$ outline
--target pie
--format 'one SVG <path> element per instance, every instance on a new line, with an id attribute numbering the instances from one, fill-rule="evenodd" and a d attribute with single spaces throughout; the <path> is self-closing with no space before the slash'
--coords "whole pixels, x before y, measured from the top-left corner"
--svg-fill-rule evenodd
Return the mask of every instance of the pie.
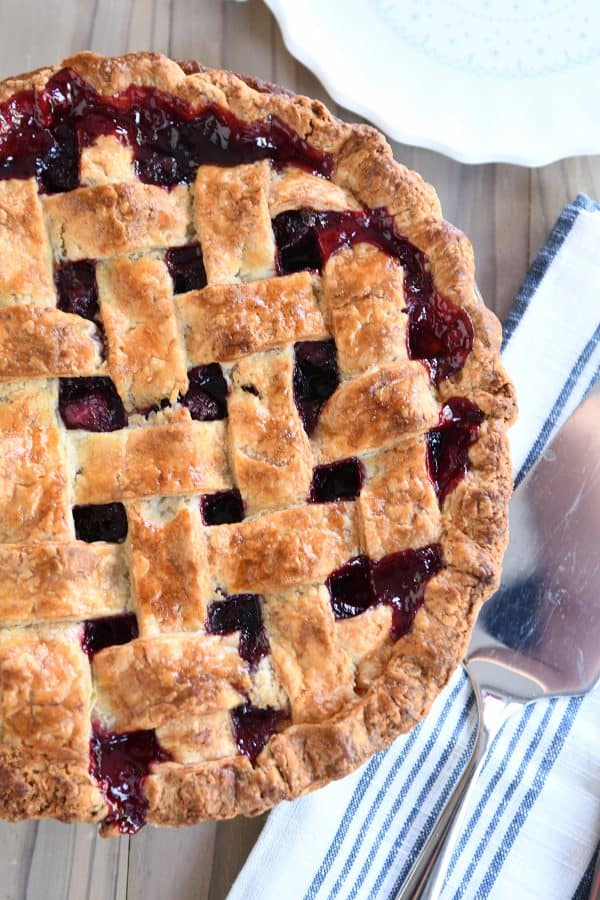
<path id="1" fill-rule="evenodd" d="M 435 191 L 394 159 L 383 137 L 368 126 L 342 124 L 320 103 L 263 83 L 144 52 L 111 59 L 84 52 L 50 68 L 0 82 L 0 816 L 12 820 L 43 817 L 100 823 L 102 834 L 133 833 L 145 823 L 173 826 L 263 811 L 348 773 L 421 720 L 463 656 L 478 608 L 496 586 L 506 538 L 511 475 L 505 430 L 515 416 L 514 391 L 499 360 L 500 325 L 476 296 L 472 250 L 467 238 L 443 220 Z"/>

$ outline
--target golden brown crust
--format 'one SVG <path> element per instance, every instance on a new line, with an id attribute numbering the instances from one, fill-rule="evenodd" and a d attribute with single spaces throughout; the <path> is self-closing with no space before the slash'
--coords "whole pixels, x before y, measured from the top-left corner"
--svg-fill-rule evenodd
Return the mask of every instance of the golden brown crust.
<path id="1" fill-rule="evenodd" d="M 396 361 L 407 360 L 405 303 L 403 293 L 403 271 L 399 261 L 369 244 L 359 243 L 353 247 L 343 249 L 331 257 L 323 269 L 323 299 L 332 334 L 335 340 L 339 365 L 342 372 L 349 375 L 364 371 L 372 367 L 388 365 Z"/>
<path id="2" fill-rule="evenodd" d="M 59 762 L 73 762 L 84 768 L 89 762 L 89 715 L 91 691 L 90 668 L 81 646 L 78 625 L 58 630 L 3 629 L 0 635 L 0 724 L 3 743 L 11 747 Z"/>
<path id="3" fill-rule="evenodd" d="M 0 309 L 0 382 L 24 378 L 43 378 L 55 376 L 93 376 L 102 372 L 101 346 L 97 330 L 94 324 L 78 316 L 63 312 L 53 307 L 12 306 Z"/>
<path id="4" fill-rule="evenodd" d="M 228 403 L 228 413 L 231 442 L 230 458 L 234 479 L 246 502 L 249 513 L 271 508 L 284 507 L 304 500 L 308 493 L 312 475 L 312 451 L 294 402 L 292 387 L 293 358 L 290 352 L 276 352 L 268 354 L 256 354 L 239 361 L 232 371 L 232 388 Z"/>
<path id="5" fill-rule="evenodd" d="M 228 73 L 180 65 L 157 54 L 141 53 L 110 59 L 82 52 L 56 67 L 0 82 L 0 101 L 31 85 L 41 89 L 52 73 L 67 64 L 107 96 L 135 84 L 154 86 L 196 106 L 217 102 L 248 122 L 276 115 L 317 148 L 334 154 L 335 168 L 330 182 L 292 168 L 270 175 L 265 164 L 204 172 L 191 190 L 181 186 L 167 191 L 136 182 L 129 152 L 105 138 L 82 153 L 82 188 L 39 200 L 34 182 L 0 182 L 0 263 L 8 275 L 0 305 L 54 306 L 51 253 L 43 226 L 45 219 L 56 260 L 145 253 L 187 243 L 199 230 L 210 280 L 254 280 L 254 284 L 218 284 L 175 298 L 175 313 L 185 325 L 186 365 L 231 361 L 303 340 L 335 336 L 344 380 L 323 411 L 310 451 L 320 461 L 366 452 L 367 481 L 358 503 L 299 506 L 208 529 L 208 567 L 215 585 L 231 592 L 264 591 L 263 614 L 272 631 L 272 664 L 264 659 L 252 675 L 237 653 L 238 636 L 153 635 L 100 652 L 93 663 L 100 717 L 125 729 L 153 727 L 176 761 L 157 765 L 144 784 L 151 824 L 171 825 L 259 812 L 345 774 L 421 719 L 463 655 L 478 608 L 496 585 L 507 534 L 506 510 L 511 484 L 505 429 L 515 416 L 514 390 L 499 360 L 499 324 L 476 298 L 472 249 L 467 239 L 442 219 L 436 191 L 395 160 L 384 138 L 371 127 L 341 124 L 317 101 L 276 92 Z M 134 524 L 125 553 L 138 556 L 137 589 L 151 610 L 142 630 L 170 626 L 159 605 L 170 586 L 144 571 L 144 559 L 156 554 L 165 523 L 152 535 L 138 498 L 210 492 L 231 487 L 239 458 L 226 459 L 224 423 L 192 423 L 185 415 L 112 434 L 72 434 L 74 494 L 68 497 L 63 433 L 56 420 L 56 385 L 36 382 L 36 395 L 26 382 L 6 389 L 12 405 L 0 404 L 0 507 L 3 541 L 73 541 L 68 504 L 131 499 Z M 461 372 L 432 389 L 421 364 L 406 361 L 403 326 L 394 303 L 402 288 L 397 263 L 365 244 L 335 255 L 326 266 L 321 291 L 305 272 L 295 275 L 286 301 L 286 279 L 255 281 L 273 273 L 273 247 L 267 220 L 283 210 L 303 206 L 324 210 L 387 206 L 398 231 L 427 255 L 437 292 L 467 311 L 475 330 L 474 348 Z M 0 721 L 0 814 L 11 819 L 49 815 L 66 820 L 102 820 L 107 809 L 82 760 L 81 704 L 89 732 L 88 686 L 72 636 L 56 639 L 56 659 L 64 658 L 67 670 L 63 743 L 63 758 L 49 746 L 57 738 L 39 678 L 40 650 L 55 638 L 10 632 L 32 665 L 29 673 L 8 653 L 9 710 Z M 429 582 L 411 633 L 394 642 L 390 640 L 388 606 L 336 623 L 323 594 L 323 578 L 361 549 L 376 557 L 412 543 L 416 543 L 439 539 L 448 565 Z M 434 505 L 419 446 L 424 430 L 435 424 L 441 401 L 459 393 L 475 401 L 486 414 L 479 441 L 470 448 L 470 471 L 439 508 Z M 280 705 L 288 697 L 293 723 L 269 741 L 254 764 L 237 752 L 224 710 L 250 696 Z M 182 499 L 169 536 L 176 550 L 165 567 L 184 565 L 192 580 L 202 578 L 201 563 L 186 556 L 189 522 Z M 40 751 L 23 753 L 20 683 L 39 694 Z M 250 394 L 227 427 L 239 436 L 238 458 L 259 433 L 257 405 Z M 203 589 L 184 596 L 179 627 L 200 622 L 199 602 L 208 602 Z M 57 314 L 48 312 L 35 333 L 36 355 L 52 354 L 50 332 Z M 209 205 L 222 193 L 222 237 L 211 245 Z M 21 377 L 67 374 L 69 364 L 54 356 L 48 373 L 32 362 Z M 274 407 L 268 382 L 266 410 L 282 430 L 290 408 Z M 274 461 L 268 441 L 246 475 Z M 272 501 L 264 484 L 254 498 L 257 509 L 269 508 Z M 75 604 L 57 573 L 57 594 L 61 604 Z M 304 487 L 307 471 L 305 457 L 290 464 Z M 84 356 L 91 326 L 76 325 Z M 181 366 L 173 365 L 173 393 L 182 382 Z M 307 654 L 292 655 L 296 632 Z M 313 656 L 327 656 L 327 665 L 315 671 Z M 233 409 L 241 398 L 234 375 Z M 301 616 L 302 605 L 310 605 L 314 617 Z M 23 233 L 15 243 L 13 217 Z M 113 334 L 113 362 L 121 338 Z"/>
<path id="6" fill-rule="evenodd" d="M 79 541 L 61 543 L 49 542 L 0 546 L 0 569 L 2 576 L 0 583 L 0 625 L 28 624 L 49 621 L 81 620 L 120 612 L 129 607 L 129 582 L 123 549 L 120 545 L 99 543 L 87 544 Z"/>
<path id="7" fill-rule="evenodd" d="M 206 540 L 202 532 L 198 504 L 186 504 L 180 501 L 132 501 L 127 508 L 130 549 L 130 570 L 135 596 L 135 605 L 140 631 L 143 636 L 159 633 L 201 630 L 206 616 L 207 601 L 213 591 L 208 574 Z"/>
<path id="8" fill-rule="evenodd" d="M 425 443 L 422 435 L 407 439 L 393 448 L 370 457 L 366 462 L 367 480 L 357 501 L 365 549 L 372 559 L 379 559 L 386 554 L 435 543 L 439 538 L 441 531 L 439 504 L 427 470 Z"/>
<path id="9" fill-rule="evenodd" d="M 223 422 L 188 422 L 184 421 L 109 433 L 84 433 L 74 441 L 77 466 L 74 487 L 75 502 L 79 504 L 100 504 L 119 500 L 145 497 L 179 495 L 220 490 L 231 486 L 224 447 Z"/>
<path id="10" fill-rule="evenodd" d="M 275 247 L 268 202 L 270 166 L 267 160 L 255 163 L 228 168 L 207 165 L 200 167 L 195 181 L 194 212 L 196 228 L 200 241 L 207 278 L 211 284 L 255 281 L 271 277 L 275 274 Z"/>
<path id="11" fill-rule="evenodd" d="M 132 150 L 112 135 L 100 135 L 93 144 L 82 149 L 80 157 L 80 184 L 85 187 L 103 184 L 111 184 L 136 180 Z"/>
<path id="12" fill-rule="evenodd" d="M 50 761 L 44 756 L 33 757 L 30 751 L 25 752 L 3 745 L 0 749 L 0 809 L 3 819 L 18 821 L 25 819 L 51 818 L 66 822 L 78 822 L 99 823 L 106 815 L 108 810 L 101 791 L 90 776 L 88 759 L 82 766 L 62 761 Z"/>
<path id="13" fill-rule="evenodd" d="M 289 698 L 292 723 L 317 722 L 328 719 L 346 705 L 356 699 L 354 692 L 354 671 L 344 645 L 339 642 L 326 587 L 312 585 L 267 598 L 263 607 L 263 614 L 270 638 L 270 648 L 274 667 Z"/>
<path id="14" fill-rule="evenodd" d="M 297 585 L 308 584 L 324 579 L 329 573 L 358 552 L 358 539 L 355 510 L 352 503 L 339 502 L 319 505 L 315 504 L 293 508 L 247 520 L 236 525 L 223 525 L 211 530 L 209 537 L 209 562 L 219 584 L 230 593 L 251 592 L 255 593 L 278 592 Z"/>
<path id="15" fill-rule="evenodd" d="M 160 637 L 139 638 L 125 645 L 108 647 L 96 655 L 93 662 L 93 673 L 97 696 L 96 709 L 103 719 L 118 731 L 155 728 L 168 722 L 174 715 L 191 716 L 233 707 L 243 702 L 243 694 L 249 690 L 251 684 L 247 667 L 239 657 L 235 639 L 225 640 L 219 637 L 164 635 Z"/>
<path id="16" fill-rule="evenodd" d="M 57 425 L 54 411 L 56 390 L 51 382 L 23 382 L 0 385 L 0 470 L 0 541 L 7 543 L 71 538 L 72 534 L 68 504 L 66 464 L 61 434 Z"/>
<path id="17" fill-rule="evenodd" d="M 2 275 L 0 291 L 0 306 L 17 303 L 44 306 L 53 306 L 55 301 L 51 251 L 43 220 L 42 209 L 35 180 L 11 180 L 0 181 L 0 271 Z"/>
<path id="18" fill-rule="evenodd" d="M 319 446 L 320 459 L 324 461 L 348 457 L 359 451 L 382 449 L 395 443 L 406 434 L 413 432 L 421 433 L 438 423 L 439 408 L 432 393 L 427 375 L 421 364 L 415 361 L 407 361 L 395 366 L 382 367 L 343 383 L 327 402 L 321 414 L 315 436 Z"/>
<path id="19" fill-rule="evenodd" d="M 281 172 L 273 173 L 269 196 L 269 209 L 272 219 L 280 213 L 290 209 L 296 210 L 304 208 L 316 210 L 335 210 L 360 209 L 360 204 L 344 190 L 330 181 L 310 174 L 294 166 L 288 166 Z"/>
<path id="20" fill-rule="evenodd" d="M 169 192 L 154 186 L 133 182 L 79 188 L 68 193 L 45 197 L 43 203 L 54 255 L 58 260 L 69 259 L 101 258 L 151 249 L 155 247 L 185 244 L 190 218 L 190 198 L 188 188 L 179 185 Z"/>
<path id="21" fill-rule="evenodd" d="M 178 315 L 181 322 L 189 361 L 193 364 L 204 364 L 216 361 L 234 361 L 244 356 L 302 340 L 314 340 L 326 337 L 327 333 L 323 317 L 316 300 L 313 281 L 308 271 L 287 276 L 245 284 L 210 285 L 198 291 L 191 291 L 175 298 Z"/>
<path id="22" fill-rule="evenodd" d="M 127 410 L 145 409 L 159 403 L 164 398 L 174 402 L 180 392 L 185 393 L 188 384 L 183 349 L 180 343 L 173 301 L 172 282 L 164 262 L 150 258 L 130 259 L 123 257 L 100 263 L 96 271 L 99 299 L 108 346 L 108 369 Z"/>
<path id="23" fill-rule="evenodd" d="M 170 717 L 169 721 L 155 730 L 161 746 L 171 755 L 174 762 L 189 764 L 222 759 L 233 756 L 238 753 L 229 709 L 192 716 L 187 712 L 183 715 L 177 715 Z"/>

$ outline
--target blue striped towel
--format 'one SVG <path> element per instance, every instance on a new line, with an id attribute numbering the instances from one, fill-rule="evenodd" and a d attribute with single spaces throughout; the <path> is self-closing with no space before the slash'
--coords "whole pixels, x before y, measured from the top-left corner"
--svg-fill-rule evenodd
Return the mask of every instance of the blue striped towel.
<path id="1" fill-rule="evenodd" d="M 459 669 L 423 724 L 376 756 L 354 774 L 298 801 L 281 804 L 271 815 L 227 900 L 309 900 L 313 898 L 391 900 L 395 895 L 467 761 L 474 737 L 475 713 L 472 693 L 464 672 Z M 510 718 L 496 739 L 479 781 L 477 795 L 452 862 L 443 900 L 491 898 L 498 900 L 562 900 L 587 897 L 600 833 L 600 689 L 583 698 L 562 698 L 539 702 Z M 548 442 L 600 374 L 600 206 L 582 194 L 563 210 L 548 240 L 533 263 L 506 323 L 503 356 L 517 387 L 521 416 L 511 435 L 517 485 Z"/>

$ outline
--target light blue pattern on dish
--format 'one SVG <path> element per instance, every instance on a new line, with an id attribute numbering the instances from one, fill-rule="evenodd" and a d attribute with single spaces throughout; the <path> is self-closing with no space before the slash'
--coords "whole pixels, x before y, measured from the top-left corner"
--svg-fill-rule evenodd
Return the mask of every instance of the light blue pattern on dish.
<path id="1" fill-rule="evenodd" d="M 506 0 L 458 0 L 452 3 L 442 0 L 371 0 L 372 5 L 397 38 L 413 49 L 444 66 L 470 74 L 499 79 L 515 79 L 534 78 L 562 73 L 587 64 L 600 58 L 600 3 L 568 0 L 525 0 L 521 2 Z"/>

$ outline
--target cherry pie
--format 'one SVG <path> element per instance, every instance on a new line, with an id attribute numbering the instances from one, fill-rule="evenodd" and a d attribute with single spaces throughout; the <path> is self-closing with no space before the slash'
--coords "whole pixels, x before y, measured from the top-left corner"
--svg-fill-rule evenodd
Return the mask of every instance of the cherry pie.
<path id="1" fill-rule="evenodd" d="M 514 391 L 499 361 L 500 324 L 476 299 L 471 245 L 443 219 L 434 189 L 396 162 L 382 136 L 369 127 L 340 123 L 318 102 L 255 81 L 146 53 L 111 59 L 87 53 L 0 85 L 0 817 L 98 821 L 106 834 L 259 812 L 347 773 L 420 720 L 461 659 L 478 609 L 496 585 L 506 537 L 506 510 L 512 485 L 505 429 L 515 415 Z"/>

